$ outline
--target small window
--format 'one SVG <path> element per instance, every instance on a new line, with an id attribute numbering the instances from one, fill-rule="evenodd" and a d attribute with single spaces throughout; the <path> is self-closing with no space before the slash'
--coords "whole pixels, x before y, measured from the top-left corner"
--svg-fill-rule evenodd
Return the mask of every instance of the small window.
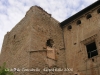
<path id="1" fill-rule="evenodd" d="M 81 24 L 81 20 L 78 20 L 77 23 L 77 25 Z"/>
<path id="2" fill-rule="evenodd" d="M 14 40 L 16 37 L 16 35 L 14 35 Z"/>
<path id="3" fill-rule="evenodd" d="M 89 14 L 85 17 L 88 19 L 92 17 L 92 16 L 93 15 Z"/>
<path id="4" fill-rule="evenodd" d="M 72 29 L 72 26 L 70 24 L 68 27 L 68 30 Z"/>
<path id="5" fill-rule="evenodd" d="M 92 62 L 94 62 L 94 59 L 92 59 Z"/>
<path id="6" fill-rule="evenodd" d="M 51 39 L 48 39 L 46 43 L 47 46 L 52 47 L 54 43 L 55 42 Z"/>
<path id="7" fill-rule="evenodd" d="M 94 56 L 98 55 L 97 47 L 96 46 L 95 42 L 93 42 L 87 45 L 86 46 L 87 50 L 88 58 L 92 58 Z"/>
<path id="8" fill-rule="evenodd" d="M 100 7 L 97 11 L 98 15 L 100 12 Z"/>

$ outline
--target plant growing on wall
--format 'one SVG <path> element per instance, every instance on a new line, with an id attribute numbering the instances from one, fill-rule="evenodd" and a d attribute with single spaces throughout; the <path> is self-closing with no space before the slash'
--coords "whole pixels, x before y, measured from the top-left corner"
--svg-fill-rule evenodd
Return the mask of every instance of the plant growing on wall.
<path id="1" fill-rule="evenodd" d="M 4 63 L 3 66 L 0 66 L 0 75 L 13 75 L 13 73 L 9 71 L 6 71 L 7 68 L 5 67 L 6 65 L 6 63 Z"/>

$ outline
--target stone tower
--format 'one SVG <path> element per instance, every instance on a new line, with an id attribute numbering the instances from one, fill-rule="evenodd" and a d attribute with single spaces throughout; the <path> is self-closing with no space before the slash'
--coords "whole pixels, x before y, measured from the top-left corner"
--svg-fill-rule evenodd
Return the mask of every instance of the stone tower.
<path id="1" fill-rule="evenodd" d="M 32 6 L 28 12 L 27 12 L 25 16 L 11 31 L 6 34 L 4 40 L 0 57 L 0 65 L 4 62 L 6 62 L 8 68 L 13 69 L 14 69 L 14 75 L 48 75 L 54 74 L 59 75 L 64 75 L 64 72 L 62 71 L 58 73 L 59 72 L 53 72 L 43 71 L 43 69 L 48 68 L 46 69 L 55 68 L 66 68 L 65 57 L 64 42 L 63 44 L 62 30 L 58 21 L 51 17 L 51 15 L 49 14 L 41 8 L 37 6 Z M 25 70 L 28 69 L 32 69 L 32 68 L 37 70 L 40 69 L 40 71 L 32 71 L 30 72 Z M 25 71 L 20 71 L 23 70 Z"/>

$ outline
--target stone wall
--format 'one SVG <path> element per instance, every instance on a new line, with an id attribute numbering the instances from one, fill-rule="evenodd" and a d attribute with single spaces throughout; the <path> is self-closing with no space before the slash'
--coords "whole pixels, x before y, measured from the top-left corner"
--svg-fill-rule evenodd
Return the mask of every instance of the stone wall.
<path id="1" fill-rule="evenodd" d="M 63 41 L 62 30 L 59 25 L 59 22 L 52 18 L 50 14 L 49 14 L 41 8 L 37 6 L 32 6 L 28 12 L 27 12 L 25 16 L 11 31 L 6 34 L 4 40 L 2 49 L 0 59 L 0 65 L 2 65 L 4 61 L 5 62 L 6 62 L 8 68 L 14 68 L 22 70 L 23 69 L 38 68 L 42 69 L 46 67 L 51 68 L 52 67 L 66 68 L 65 55 L 64 45 Z M 55 53 L 56 59 L 56 60 L 51 61 L 51 58 L 49 62 L 48 60 L 49 60 L 47 56 L 47 46 L 46 44 L 48 39 L 52 39 L 54 41 L 52 49 L 56 51 Z M 14 70 L 14 75 L 40 75 L 44 74 L 44 71 L 38 72 L 31 72 L 19 71 L 18 73 L 17 69 L 15 72 Z M 49 66 L 50 63 L 52 65 L 53 62 L 55 62 L 55 66 Z M 59 75 L 63 74 L 63 71 L 59 73 Z M 48 75 L 52 73 L 53 72 L 49 72 Z M 58 75 L 58 71 L 57 74 Z"/>
<path id="2" fill-rule="evenodd" d="M 62 48 L 64 48 L 63 41 L 62 31 L 59 25 L 59 22 L 52 18 L 50 14 L 48 14 L 45 12 L 41 12 L 42 10 L 37 9 L 37 6 L 34 10 L 34 7 L 32 10 L 34 11 L 30 11 L 30 13 L 33 12 L 33 20 L 32 20 L 33 22 L 31 26 L 31 45 L 29 53 L 30 53 L 30 67 L 34 67 L 34 64 L 36 67 L 40 67 L 41 70 L 44 70 L 42 69 L 47 67 L 49 68 L 53 67 L 51 68 L 55 67 L 66 68 L 65 57 L 65 50 Z M 53 42 L 53 47 L 52 47 L 56 52 L 55 51 L 56 60 L 51 59 L 50 62 L 47 56 L 47 46 L 46 44 L 48 39 L 52 39 L 54 43 Z M 51 66 L 51 67 L 48 65 L 52 65 L 55 61 L 55 66 Z M 45 73 L 40 73 L 42 72 L 36 74 L 39 75 L 39 74 L 41 75 Z M 48 75 L 51 73 L 52 72 L 48 73 Z M 34 60 L 35 62 L 35 63 L 33 62 Z M 35 65 L 36 63 L 37 65 Z M 60 75 L 60 73 L 58 74 Z"/>
<path id="3" fill-rule="evenodd" d="M 99 34 L 100 30 L 100 13 L 97 13 L 97 11 L 100 7 L 95 7 L 97 8 L 93 8 L 93 10 L 89 11 L 81 16 L 72 21 L 63 28 L 64 32 L 64 38 L 66 50 L 66 62 L 68 67 L 73 68 L 74 71 L 70 74 L 74 75 L 72 74 L 85 75 L 99 75 L 100 69 L 100 65 L 99 67 L 100 61 L 99 63 L 100 59 L 100 42 L 99 44 L 100 40 L 100 32 Z M 95 56 L 91 58 L 88 58 L 88 56 L 86 46 L 88 44 L 93 42 L 95 42 L 97 47 L 98 55 Z M 88 19 L 86 18 L 88 14 L 91 14 L 92 17 L 89 18 L 88 16 Z M 77 21 L 80 20 L 81 22 L 81 23 Z"/>

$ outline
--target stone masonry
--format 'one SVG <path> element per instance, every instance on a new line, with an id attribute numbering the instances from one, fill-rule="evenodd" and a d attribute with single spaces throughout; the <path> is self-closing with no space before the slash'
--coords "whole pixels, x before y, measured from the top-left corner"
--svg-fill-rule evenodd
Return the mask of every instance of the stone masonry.
<path id="1" fill-rule="evenodd" d="M 100 0 L 96 1 L 96 2 L 84 9 L 67 19 L 60 23 L 52 17 L 51 18 L 51 14 L 49 14 L 39 6 L 32 6 L 26 14 L 24 18 L 9 32 L 5 35 L 1 53 L 0 58 L 0 65 L 2 65 L 5 61 L 6 63 L 6 67 L 13 70 L 14 75 L 100 75 L 100 4 Z M 70 68 L 73 70 L 68 70 L 68 68 Z M 31 71 L 28 70 L 30 69 Z M 55 70 L 57 71 L 52 71 Z"/>
<path id="2" fill-rule="evenodd" d="M 51 15 L 46 12 L 41 8 L 37 6 L 32 6 L 34 7 L 31 7 L 29 11 L 28 11 L 23 19 L 9 32 L 5 35 L 4 41 L 1 54 L 0 57 L 0 64 L 2 65 L 3 62 L 6 62 L 8 68 L 15 68 L 19 69 L 26 68 L 26 69 L 37 68 L 41 69 L 41 70 L 47 67 L 47 68 L 51 68 L 55 67 L 60 68 L 64 68 L 66 67 L 65 58 L 65 52 L 63 43 L 62 30 L 60 26 L 60 23 L 53 18 L 52 19 Z M 43 74 L 49 75 L 54 72 L 45 72 L 43 73 L 42 71 L 36 72 L 27 72 L 19 71 L 21 72 L 14 71 L 14 75 L 45 75 Z M 48 40 L 49 43 L 51 41 L 49 40 L 50 38 L 53 42 L 52 48 L 46 45 Z M 63 72 L 59 72 L 60 75 L 64 73 Z M 54 74 L 56 74 L 58 75 L 58 72 Z M 54 51 L 55 49 L 55 53 Z M 48 51 L 49 50 L 51 51 Z"/>

